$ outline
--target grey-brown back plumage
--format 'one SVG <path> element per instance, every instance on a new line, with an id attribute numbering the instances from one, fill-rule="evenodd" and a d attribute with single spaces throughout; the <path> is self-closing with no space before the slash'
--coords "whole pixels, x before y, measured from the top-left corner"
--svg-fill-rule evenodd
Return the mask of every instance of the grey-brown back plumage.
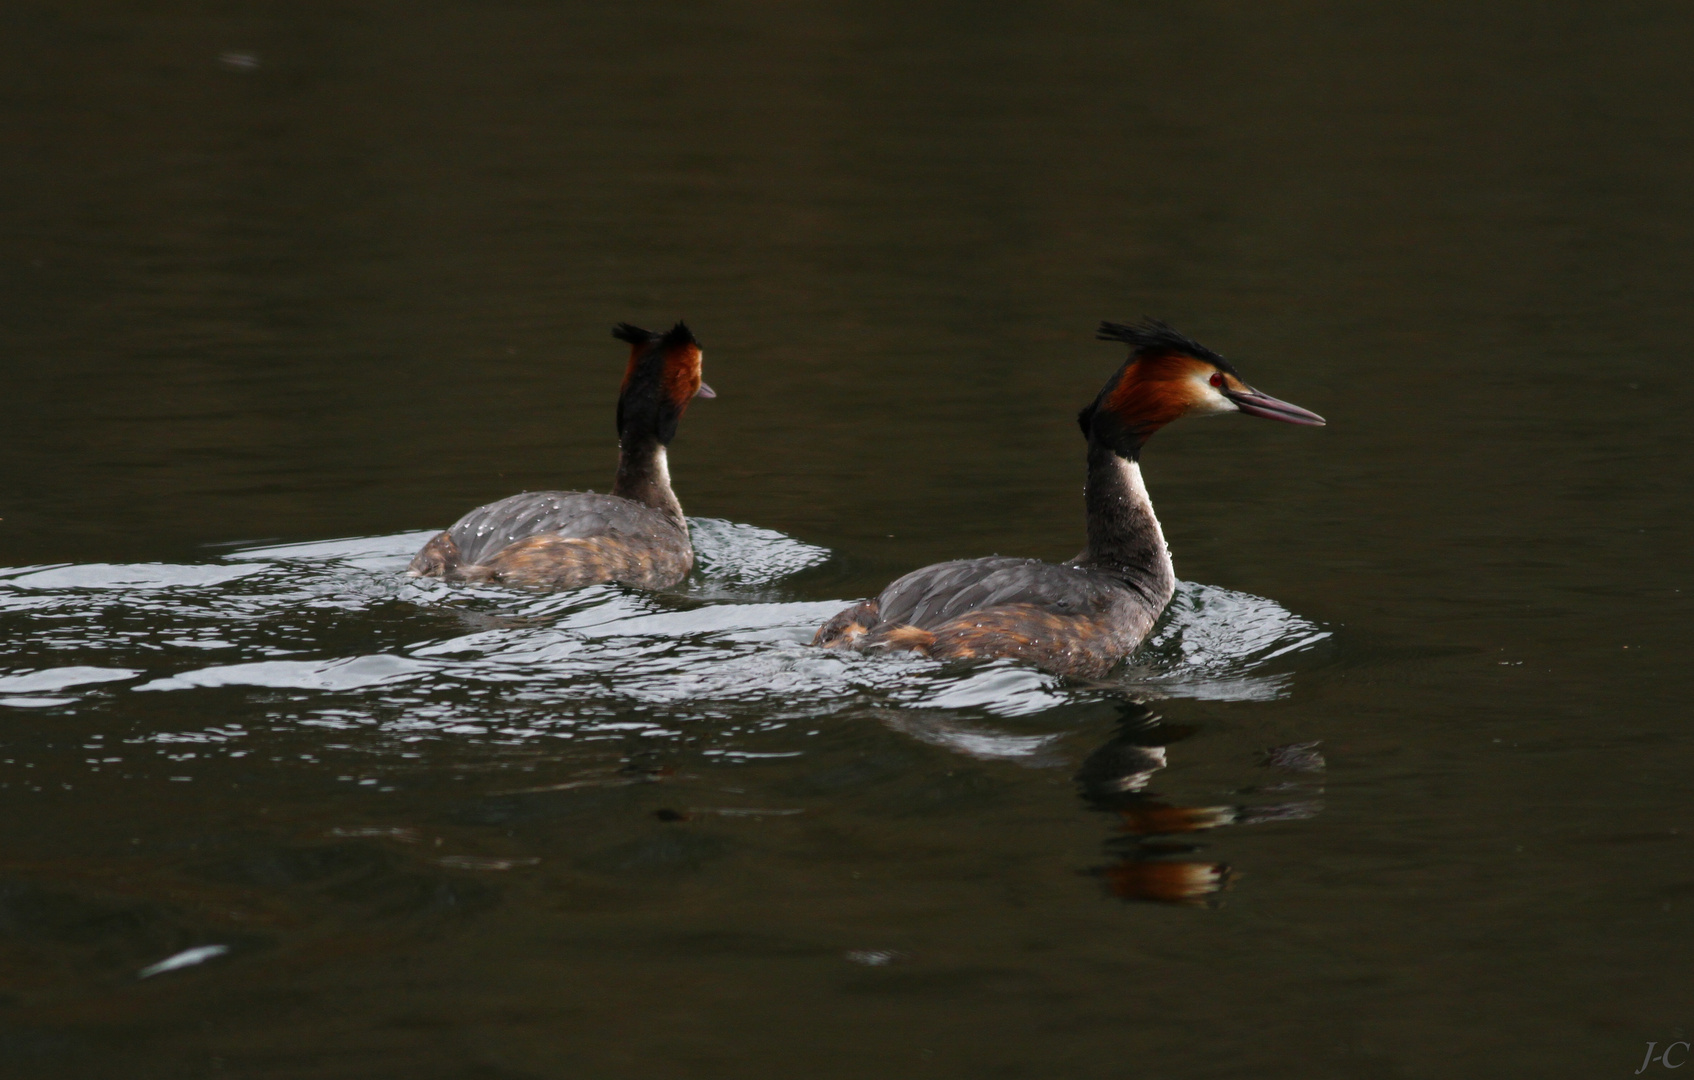
<path id="1" fill-rule="evenodd" d="M 412 561 L 408 571 L 415 576 L 550 589 L 570 588 L 612 580 L 641 588 L 667 588 L 680 582 L 692 568 L 693 552 L 685 519 L 619 496 L 574 492 L 529 492 L 479 507 L 427 543 Z"/>
<path id="2" fill-rule="evenodd" d="M 593 537 L 616 532 L 632 539 L 649 537 L 670 539 L 679 532 L 686 545 L 687 530 L 663 512 L 625 498 L 588 492 L 539 491 L 522 493 L 480 507 L 464 515 L 448 531 L 463 564 L 482 564 L 516 541 L 549 533 L 567 539 Z"/>
<path id="3" fill-rule="evenodd" d="M 967 612 L 1008 605 L 1025 605 L 1060 616 L 1086 616 L 1106 608 L 1128 591 L 1123 581 L 1095 569 L 1012 557 L 990 557 L 937 563 L 908 574 L 889 585 L 878 598 L 880 625 L 908 625 L 931 630 Z"/>

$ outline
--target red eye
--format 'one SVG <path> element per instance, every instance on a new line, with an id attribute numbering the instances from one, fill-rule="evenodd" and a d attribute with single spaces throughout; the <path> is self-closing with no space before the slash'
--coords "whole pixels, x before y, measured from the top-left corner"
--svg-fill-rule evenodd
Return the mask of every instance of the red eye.
<path id="1" fill-rule="evenodd" d="M 1225 384 L 1225 376 L 1220 372 L 1214 372 L 1210 377 L 1209 382 L 1212 387 L 1221 389 Z"/>

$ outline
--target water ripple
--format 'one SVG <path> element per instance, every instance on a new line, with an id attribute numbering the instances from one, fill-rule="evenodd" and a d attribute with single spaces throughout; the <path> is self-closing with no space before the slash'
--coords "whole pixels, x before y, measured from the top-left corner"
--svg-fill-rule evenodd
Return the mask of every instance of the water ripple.
<path id="1" fill-rule="evenodd" d="M 811 633 L 844 602 L 798 600 L 782 592 L 783 578 L 828 559 L 828 551 L 751 525 L 696 519 L 697 572 L 677 591 L 644 593 L 608 585 L 548 595 L 408 579 L 405 563 L 431 533 L 418 533 L 252 548 L 204 565 L 66 565 L 0 570 L 0 616 L 9 631 L 0 641 L 0 704 L 69 709 L 102 695 L 248 688 L 269 722 L 339 729 L 373 729 L 398 740 L 674 737 L 696 720 L 733 720 L 760 729 L 860 708 L 919 739 L 979 757 L 1039 758 L 1052 735 L 1018 726 L 1038 714 L 1112 693 L 1250 701 L 1283 693 L 1291 657 L 1323 641 L 1327 632 L 1267 599 L 1185 582 L 1147 647 L 1114 679 L 1079 684 L 1007 661 L 960 667 L 909 656 L 862 656 L 816 650 Z M 159 741 L 218 741 L 252 736 L 238 724 L 232 733 L 153 732 Z M 742 752 L 729 737 L 714 743 L 725 753 Z M 346 651 L 349 640 L 368 642 L 366 650 Z"/>

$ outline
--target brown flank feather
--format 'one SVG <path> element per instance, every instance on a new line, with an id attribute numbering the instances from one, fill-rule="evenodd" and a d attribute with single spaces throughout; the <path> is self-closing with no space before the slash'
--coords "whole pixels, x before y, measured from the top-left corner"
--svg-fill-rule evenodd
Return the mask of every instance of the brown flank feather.
<path id="1" fill-rule="evenodd" d="M 875 625 L 878 613 L 876 601 L 867 601 L 836 615 L 818 631 L 812 644 L 825 647 L 874 648 L 914 651 L 939 660 L 1005 657 L 1029 661 L 1056 673 L 1083 676 L 1103 676 L 1121 656 L 1126 646 L 1114 629 L 1099 618 L 1059 615 L 1030 604 L 1010 604 L 970 612 L 930 630 L 907 624 L 877 629 L 867 635 L 867 628 Z"/>
<path id="2" fill-rule="evenodd" d="M 868 628 L 877 622 L 880 606 L 877 600 L 873 599 L 860 603 L 837 614 L 819 628 L 811 644 L 822 647 L 856 647 Z"/>
<path id="3" fill-rule="evenodd" d="M 929 656 L 936 639 L 935 634 L 915 626 L 907 625 L 899 625 L 882 632 L 878 636 L 880 641 L 890 648 L 912 650 Z"/>

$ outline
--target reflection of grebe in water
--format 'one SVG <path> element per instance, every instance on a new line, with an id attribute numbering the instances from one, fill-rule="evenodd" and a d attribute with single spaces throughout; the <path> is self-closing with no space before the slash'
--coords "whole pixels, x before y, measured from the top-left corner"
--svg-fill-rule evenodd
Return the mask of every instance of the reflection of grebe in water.
<path id="1" fill-rule="evenodd" d="M 1126 702 L 1117 735 L 1086 757 L 1075 776 L 1080 792 L 1091 808 L 1120 816 L 1122 836 L 1110 844 L 1116 861 L 1093 871 L 1112 894 L 1122 898 L 1191 904 L 1202 903 L 1228 886 L 1235 874 L 1227 864 L 1194 857 L 1204 846 L 1175 838 L 1227 825 L 1243 825 L 1308 818 L 1319 812 L 1321 788 L 1297 780 L 1273 785 L 1279 795 L 1294 794 L 1303 797 L 1272 804 L 1187 806 L 1171 802 L 1147 789 L 1153 775 L 1167 765 L 1166 747 L 1194 735 L 1194 728 L 1164 724 L 1159 716 L 1140 703 Z M 1325 763 L 1314 742 L 1274 748 L 1266 753 L 1263 765 L 1292 775 L 1321 773 Z"/>
<path id="2" fill-rule="evenodd" d="M 1162 532 L 1141 477 L 1138 457 L 1146 441 L 1161 427 L 1184 416 L 1237 412 L 1302 425 L 1323 425 L 1322 417 L 1253 390 L 1224 358 L 1160 322 L 1150 320 L 1139 326 L 1103 323 L 1098 337 L 1128 344 L 1132 353 L 1078 419 L 1088 443 L 1086 501 L 1088 546 L 1064 565 L 1002 556 L 932 564 L 896 580 L 877 597 L 839 613 L 817 631 L 813 644 L 859 650 L 905 648 L 939 658 L 1012 657 L 1064 675 L 1100 676 L 1140 645 L 1173 595 L 1176 579 Z"/>
<path id="3" fill-rule="evenodd" d="M 475 509 L 430 541 L 409 564 L 410 575 L 556 589 L 613 581 L 644 588 L 663 588 L 678 583 L 689 571 L 694 559 L 686 519 L 670 484 L 666 448 L 692 398 L 716 396 L 701 380 L 702 351 L 688 328 L 681 322 L 662 335 L 621 323 L 612 334 L 632 346 L 616 409 L 620 456 L 611 494 L 548 491 L 523 493 Z"/>

